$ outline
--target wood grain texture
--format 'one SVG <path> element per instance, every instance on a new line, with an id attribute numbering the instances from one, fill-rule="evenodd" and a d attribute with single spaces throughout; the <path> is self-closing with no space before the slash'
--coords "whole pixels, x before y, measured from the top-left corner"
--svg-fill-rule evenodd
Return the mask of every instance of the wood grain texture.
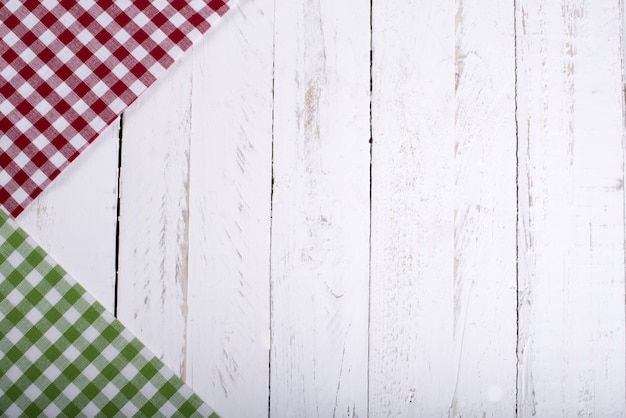
<path id="1" fill-rule="evenodd" d="M 272 136 L 273 0 L 246 1 L 231 11 L 193 53 L 192 126 L 189 221 L 189 317 L 187 381 L 223 417 L 267 417 L 269 377 L 269 294 Z"/>
<path id="2" fill-rule="evenodd" d="M 369 176 L 369 97 L 370 7 L 366 1 L 295 1 L 276 1 L 275 43 L 274 173 L 271 270 L 271 330 L 270 416 L 328 417 L 333 416 L 351 417 L 367 415 Z"/>
<path id="3" fill-rule="evenodd" d="M 123 126 L 120 189 L 118 308 L 117 317 L 150 348 L 180 377 L 184 371 L 187 316 L 187 238 L 189 155 L 191 120 L 191 93 L 192 57 L 188 54 L 179 62 L 125 113 Z"/>
<path id="4" fill-rule="evenodd" d="M 554 0 L 415 1 L 243 0 L 215 28 L 125 113 L 122 140 L 117 302 L 120 319 L 224 417 L 488 417 L 621 417 L 626 413 L 625 222 L 624 168 L 626 148 L 624 0 Z M 114 306 L 119 125 L 111 128 L 17 219 L 28 231 L 111 311 Z"/>
<path id="5" fill-rule="evenodd" d="M 454 319 L 453 326 L 458 365 L 455 380 L 455 393 L 451 401 L 450 416 L 482 416 L 497 417 L 510 416 L 515 413 L 516 363 L 516 223 L 517 210 L 516 179 L 515 68 L 514 0 L 493 0 L 478 2 L 456 0 L 455 88 L 456 92 L 454 161 L 455 169 L 454 194 L 454 295 L 453 299 Z"/>
<path id="6" fill-rule="evenodd" d="M 454 206 L 454 11 L 454 1 L 439 2 L 421 1 L 411 3 L 396 1 L 391 3 L 374 2 L 372 21 L 373 27 L 372 158 L 371 291 L 370 316 L 370 381 L 369 416 L 376 417 L 445 416 L 450 406 L 454 389 L 455 358 L 453 326 Z"/>
<path id="7" fill-rule="evenodd" d="M 623 416 L 625 395 L 624 356 L 624 187 L 622 62 L 620 58 L 621 15 L 619 1 L 560 1 L 556 2 L 520 0 L 517 7 L 518 57 L 519 192 L 520 213 L 519 238 L 520 260 L 519 266 L 520 318 L 518 400 L 520 416 Z"/>
<path id="8" fill-rule="evenodd" d="M 435 5 L 428 2 L 373 5 L 373 73 L 372 250 L 370 356 L 370 415 L 377 416 L 511 416 L 515 410 L 515 246 L 515 212 L 514 28 L 511 2 L 492 1 L 487 5 L 459 1 Z"/>
<path id="9" fill-rule="evenodd" d="M 118 138 L 119 120 L 103 132 L 90 147 L 65 170 L 17 219 L 18 223 L 93 296 L 109 311 L 113 311 L 115 295 L 116 219 L 118 180 Z"/>

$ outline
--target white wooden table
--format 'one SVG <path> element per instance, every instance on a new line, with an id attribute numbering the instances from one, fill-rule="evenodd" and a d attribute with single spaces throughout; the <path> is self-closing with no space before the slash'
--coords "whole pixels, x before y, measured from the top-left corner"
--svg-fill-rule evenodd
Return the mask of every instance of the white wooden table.
<path id="1" fill-rule="evenodd" d="M 625 318 L 623 2 L 616 0 L 483 0 L 479 1 L 243 0 L 203 41 L 123 115 L 123 123 L 110 129 L 17 220 L 108 308 L 112 310 L 224 417 L 434 417 L 625 416 Z"/>

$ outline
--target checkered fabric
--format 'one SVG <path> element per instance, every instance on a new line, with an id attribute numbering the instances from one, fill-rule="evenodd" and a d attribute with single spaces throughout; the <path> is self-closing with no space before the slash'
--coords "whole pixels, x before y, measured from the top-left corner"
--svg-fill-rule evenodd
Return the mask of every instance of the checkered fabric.
<path id="1" fill-rule="evenodd" d="M 150 85 L 187 49 L 228 10 L 228 0 L 125 0 L 113 1 L 1 0 L 0 5 L 0 205 L 15 217 L 108 125 Z"/>
<path id="2" fill-rule="evenodd" d="M 216 415 L 186 386 L 98 303 L 21 230 L 5 212 L 0 209 L 0 416 L 92 417 L 97 416 L 160 416 L 207 417 Z"/>

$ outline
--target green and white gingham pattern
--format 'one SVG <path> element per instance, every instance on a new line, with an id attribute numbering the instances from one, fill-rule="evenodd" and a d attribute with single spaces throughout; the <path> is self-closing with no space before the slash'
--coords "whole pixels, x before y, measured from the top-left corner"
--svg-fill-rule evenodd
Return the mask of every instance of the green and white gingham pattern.
<path id="1" fill-rule="evenodd" d="M 178 416 L 182 417 L 211 416 L 212 410 L 199 398 L 120 323 L 97 302 L 19 228 L 5 212 L 0 209 L 0 416 L 16 417 L 97 416 Z"/>

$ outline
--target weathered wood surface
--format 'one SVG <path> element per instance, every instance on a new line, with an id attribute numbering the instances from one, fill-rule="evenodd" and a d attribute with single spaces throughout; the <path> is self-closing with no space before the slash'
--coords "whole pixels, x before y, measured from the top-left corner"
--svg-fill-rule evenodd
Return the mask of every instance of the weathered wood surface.
<path id="1" fill-rule="evenodd" d="M 57 261 L 112 313 L 115 305 L 116 257 L 117 248 L 116 232 L 118 193 L 118 167 L 119 121 L 105 130 L 94 143 L 47 188 L 18 218 L 18 223 Z"/>
<path id="2" fill-rule="evenodd" d="M 246 2 L 225 17 L 213 34 L 205 39 L 125 115 L 122 148 L 120 235 L 119 317 L 141 336 L 180 375 L 219 412 L 226 416 L 259 416 L 267 409 L 269 368 L 269 261 L 272 148 L 273 6 L 271 1 Z"/>
<path id="3" fill-rule="evenodd" d="M 367 415 L 368 361 L 368 298 L 370 127 L 369 103 L 370 85 L 370 6 L 360 0 L 304 2 L 282 0 L 275 3 L 274 154 L 271 269 L 271 301 L 270 416 L 323 416 L 352 417 Z"/>
<path id="4" fill-rule="evenodd" d="M 370 376 L 370 416 L 437 416 L 449 410 L 453 397 L 458 351 L 453 347 L 455 314 L 454 305 L 454 201 L 455 61 L 454 2 L 436 3 L 421 0 L 415 6 L 397 1 L 390 7 L 381 3 L 373 6 L 372 127 L 373 138 L 372 173 Z"/>
<path id="5" fill-rule="evenodd" d="M 520 251 L 519 290 L 520 294 L 518 408 L 521 416 L 624 416 L 624 197 L 624 141 L 622 74 L 620 35 L 621 31 L 620 4 L 616 1 L 598 1 L 540 2 L 523 0 L 518 2 L 518 87 Z"/>
<path id="6" fill-rule="evenodd" d="M 370 411 L 372 416 L 459 416 L 510 416 L 515 412 L 516 277 L 516 205 L 514 39 L 513 3 L 496 0 L 479 4 L 470 2 L 375 4 L 373 18 L 373 84 L 372 247 L 370 358 Z"/>
<path id="7" fill-rule="evenodd" d="M 189 255 L 189 334 L 187 345 L 187 381 L 224 416 L 260 417 L 267 415 L 269 387 L 270 311 L 270 239 L 272 164 L 273 1 L 261 0 L 253 2 L 244 2 L 221 22 L 213 37 L 209 36 L 194 55 L 191 163 L 190 184 Z"/>
<path id="8" fill-rule="evenodd" d="M 370 416 L 619 417 L 625 415 L 624 112 L 624 15 L 622 2 L 569 0 L 362 2 L 244 0 L 124 115 L 121 143 L 117 126 L 110 129 L 17 220 L 81 282 L 136 333 L 223 416 Z"/>

